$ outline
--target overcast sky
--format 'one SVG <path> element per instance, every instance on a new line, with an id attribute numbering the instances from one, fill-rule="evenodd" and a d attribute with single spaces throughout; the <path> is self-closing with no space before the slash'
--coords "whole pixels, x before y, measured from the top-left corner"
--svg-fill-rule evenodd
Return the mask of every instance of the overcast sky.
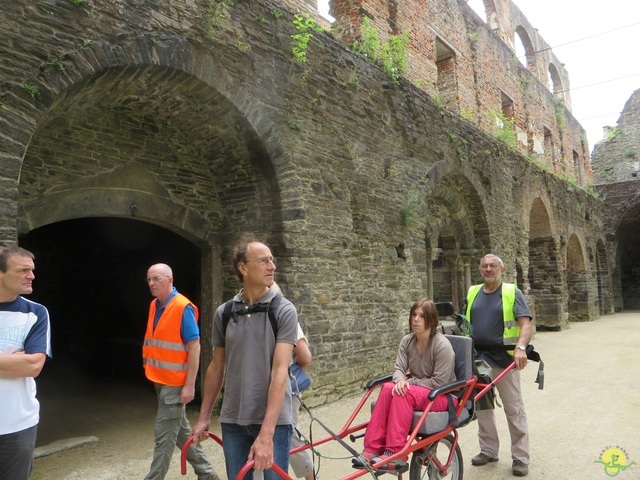
<path id="1" fill-rule="evenodd" d="M 610 0 L 597 2 L 593 0 L 514 0 L 516 4 L 551 47 L 559 60 L 564 63 L 569 75 L 571 86 L 570 94 L 573 114 L 586 130 L 590 151 L 603 137 L 603 127 L 616 125 L 625 103 L 636 89 L 640 88 L 640 0 Z M 468 4 L 485 18 L 482 0 L 470 0 Z M 328 12 L 328 0 L 319 0 L 320 12 Z"/>

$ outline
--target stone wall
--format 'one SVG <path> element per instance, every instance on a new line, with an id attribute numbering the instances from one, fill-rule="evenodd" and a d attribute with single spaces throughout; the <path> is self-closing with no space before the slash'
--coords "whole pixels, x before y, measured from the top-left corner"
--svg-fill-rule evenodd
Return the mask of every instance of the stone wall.
<path id="1" fill-rule="evenodd" d="M 633 180 L 640 180 L 640 90 L 638 88 L 626 102 L 616 126 L 608 127 L 605 139 L 595 145 L 592 158 L 592 163 L 594 171 L 594 181 L 598 184 L 621 182 Z"/>
<path id="2" fill-rule="evenodd" d="M 165 3 L 112 0 L 78 5 L 64 0 L 18 1 L 4 7 L 0 42 L 0 96 L 0 243 L 11 243 L 37 228 L 67 220 L 90 217 L 126 218 L 157 225 L 188 239 L 201 250 L 201 305 L 203 333 L 209 332 L 213 309 L 239 288 L 228 263 L 234 236 L 248 230 L 266 239 L 279 259 L 277 280 L 299 311 L 314 352 L 312 401 L 319 403 L 353 392 L 356 385 L 391 369 L 399 339 L 406 332 L 408 308 L 422 295 L 460 304 L 469 285 L 479 280 L 476 269 L 480 258 L 491 250 L 507 261 L 507 280 L 518 281 L 546 329 L 565 329 L 578 295 L 588 303 L 580 308 L 579 319 L 596 319 L 607 297 L 612 272 L 600 252 L 605 241 L 600 199 L 592 193 L 555 175 L 433 100 L 426 91 L 401 78 L 397 82 L 326 32 L 313 34 L 306 63 L 295 62 L 291 52 L 292 12 L 271 2 L 228 2 L 212 13 L 210 2 Z M 567 288 L 567 271 L 580 280 Z M 203 351 L 206 362 L 212 353 L 206 342 Z M 64 336 L 64 323 L 56 328 Z"/>
<path id="3" fill-rule="evenodd" d="M 349 44 L 361 38 L 363 19 L 370 18 L 384 41 L 392 35 L 408 34 L 409 42 L 406 78 L 428 93 L 442 105 L 493 134 L 500 132 L 498 114 L 513 119 L 516 134 L 515 145 L 520 152 L 531 157 L 555 173 L 573 179 L 582 185 L 591 185 L 592 177 L 585 131 L 571 113 L 569 73 L 544 39 L 511 0 L 485 0 L 487 19 L 482 19 L 463 1 L 436 0 L 432 1 L 390 2 L 379 0 L 331 0 L 331 13 L 337 19 L 332 29 Z M 525 58 L 516 58 L 516 38 L 525 50 Z"/>

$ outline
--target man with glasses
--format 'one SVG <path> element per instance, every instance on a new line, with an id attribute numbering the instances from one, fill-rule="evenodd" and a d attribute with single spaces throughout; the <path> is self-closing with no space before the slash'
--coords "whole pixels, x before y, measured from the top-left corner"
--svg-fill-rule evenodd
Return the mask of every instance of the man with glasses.
<path id="1" fill-rule="evenodd" d="M 144 480 L 163 480 L 168 470 L 175 447 L 181 448 L 191 434 L 191 428 L 186 415 L 185 405 L 193 400 L 195 395 L 195 384 L 200 358 L 200 338 L 198 326 L 198 308 L 188 299 L 179 293 L 173 285 L 172 269 L 167 264 L 155 264 L 148 269 L 146 280 L 152 295 L 155 299 L 151 302 L 143 348 L 143 360 L 146 377 L 154 383 L 158 399 L 158 408 L 155 424 L 155 442 L 154 455 L 149 473 Z M 220 480 L 200 446 L 188 450 L 187 459 L 192 466 L 199 480 Z"/>
<path id="2" fill-rule="evenodd" d="M 235 479 L 245 462 L 255 460 L 254 470 L 263 470 L 265 480 L 275 480 L 281 478 L 270 469 L 275 463 L 287 473 L 292 431 L 291 391 L 288 373 L 289 362 L 296 342 L 298 320 L 295 306 L 285 298 L 281 298 L 275 311 L 276 325 L 271 326 L 268 309 L 277 292 L 270 288 L 274 283 L 275 261 L 267 245 L 252 239 L 238 243 L 233 256 L 233 268 L 244 288 L 232 299 L 231 316 L 226 326 L 224 320 L 225 303 L 214 313 L 212 342 L 214 347 L 213 358 L 206 372 L 203 399 L 199 419 L 193 430 L 194 443 L 206 439 L 213 407 L 224 381 L 224 394 L 220 415 L 224 454 L 228 479 Z"/>
<path id="3" fill-rule="evenodd" d="M 521 291 L 513 284 L 502 283 L 502 276 L 506 271 L 503 261 L 495 255 L 487 254 L 480 262 L 480 273 L 484 283 L 470 288 L 467 297 L 466 317 L 472 325 L 474 345 L 479 359 L 484 360 L 492 367 L 492 379 L 496 377 L 515 360 L 517 369 L 512 371 L 496 385 L 498 391 L 503 403 L 511 438 L 512 472 L 514 476 L 524 476 L 528 475 L 529 455 L 529 443 L 527 419 L 520 387 L 520 372 L 527 364 L 526 348 L 529 343 L 532 331 L 531 324 L 532 316 Z M 476 466 L 481 466 L 498 461 L 499 441 L 493 408 L 477 411 L 480 453 L 471 459 L 471 463 Z"/>

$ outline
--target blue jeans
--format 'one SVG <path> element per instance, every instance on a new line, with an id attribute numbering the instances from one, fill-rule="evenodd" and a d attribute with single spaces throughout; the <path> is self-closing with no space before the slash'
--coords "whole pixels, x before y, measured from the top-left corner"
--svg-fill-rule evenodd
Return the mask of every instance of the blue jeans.
<path id="1" fill-rule="evenodd" d="M 261 429 L 262 425 L 258 424 L 244 426 L 235 424 L 221 423 L 221 429 L 227 476 L 229 480 L 236 480 L 237 475 L 247 461 L 250 450 Z M 292 425 L 277 425 L 273 436 L 274 450 L 274 462 L 286 472 L 288 471 L 292 429 Z M 271 470 L 264 470 L 264 480 L 280 480 L 281 478 Z M 244 480 L 253 480 L 253 469 L 244 478 Z"/>

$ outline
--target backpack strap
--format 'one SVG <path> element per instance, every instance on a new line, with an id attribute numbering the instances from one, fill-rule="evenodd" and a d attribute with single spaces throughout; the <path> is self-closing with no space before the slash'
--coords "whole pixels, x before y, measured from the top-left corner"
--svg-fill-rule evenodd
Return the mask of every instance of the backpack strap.
<path id="1" fill-rule="evenodd" d="M 277 339 L 278 326 L 277 325 L 276 311 L 280 303 L 282 296 L 277 293 L 266 307 L 258 306 L 249 309 L 245 312 L 241 313 L 250 313 L 266 311 L 274 334 L 274 339 Z M 226 330 L 231 318 L 238 314 L 232 311 L 234 302 L 233 299 L 226 302 L 224 308 L 222 315 L 223 329 L 223 335 L 226 336 Z"/>
<path id="2" fill-rule="evenodd" d="M 282 298 L 281 294 L 276 294 L 269 304 L 267 308 L 267 312 L 268 316 L 274 335 L 274 340 L 277 340 L 278 325 L 277 324 L 276 311 L 279 305 Z"/>
<path id="3" fill-rule="evenodd" d="M 226 337 L 226 330 L 230 320 L 233 315 L 232 310 L 233 304 L 233 300 L 230 300 L 225 303 L 225 306 L 222 314 L 223 330 L 223 336 Z"/>

